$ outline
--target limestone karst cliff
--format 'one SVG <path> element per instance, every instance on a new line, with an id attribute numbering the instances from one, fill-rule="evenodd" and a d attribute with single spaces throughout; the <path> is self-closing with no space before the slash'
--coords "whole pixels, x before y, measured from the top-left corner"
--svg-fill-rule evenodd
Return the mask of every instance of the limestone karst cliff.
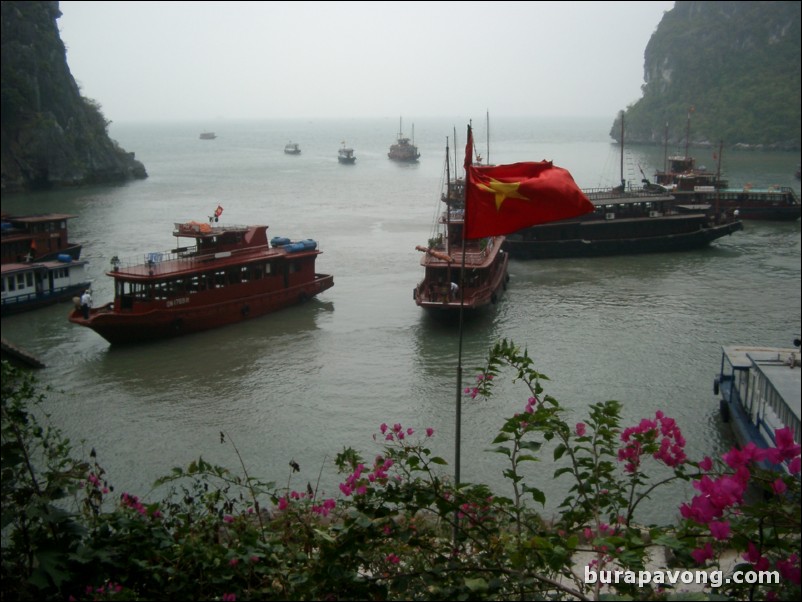
<path id="1" fill-rule="evenodd" d="M 56 21 L 61 15 L 57 1 L 4 1 L 2 5 L 2 189 L 4 193 L 127 180 L 147 177 L 145 167 L 109 137 L 106 120 L 97 102 L 83 97 L 67 64 L 65 47 L 60 37 Z"/>
<path id="2" fill-rule="evenodd" d="M 627 142 L 663 143 L 667 135 L 670 145 L 685 141 L 689 112 L 691 116 L 690 142 L 717 144 L 721 139 L 729 146 L 735 145 L 792 150 L 800 148 L 802 100 L 800 95 L 802 35 L 800 25 L 801 2 L 796 1 L 677 1 L 673 9 L 666 12 L 646 47 L 644 55 L 644 81 L 642 98 L 626 109 L 625 117 Z M 620 138 L 619 116 L 609 132 L 614 139 Z"/>

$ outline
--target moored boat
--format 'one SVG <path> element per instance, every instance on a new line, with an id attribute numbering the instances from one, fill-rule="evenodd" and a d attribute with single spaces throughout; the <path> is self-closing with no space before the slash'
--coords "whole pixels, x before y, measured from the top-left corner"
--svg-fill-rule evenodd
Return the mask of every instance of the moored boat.
<path id="1" fill-rule="evenodd" d="M 414 124 L 413 127 L 413 137 L 412 141 L 403 134 L 402 123 L 401 118 L 399 121 L 399 131 L 396 143 L 391 146 L 387 156 L 391 159 L 398 162 L 411 163 L 417 162 L 420 156 L 418 149 L 414 144 Z"/>
<path id="2" fill-rule="evenodd" d="M 1 254 L 3 264 L 37 260 L 48 261 L 55 260 L 60 256 L 67 255 L 75 260 L 80 259 L 82 245 L 69 241 L 68 221 L 77 215 L 56 213 L 15 216 L 3 213 L 0 226 Z"/>
<path id="3" fill-rule="evenodd" d="M 172 337 L 207 330 L 250 319 L 306 301 L 333 286 L 333 275 L 315 273 L 315 263 L 320 251 L 313 239 L 294 241 L 288 238 L 273 237 L 268 244 L 266 225 L 217 225 L 216 219 L 223 210 L 219 208 L 209 223 L 189 221 L 175 224 L 173 235 L 178 239 L 193 239 L 195 246 L 181 246 L 163 253 L 147 253 L 140 259 L 128 262 L 114 257 L 108 276 L 114 279 L 115 300 L 90 310 L 88 319 L 78 309 L 69 315 L 70 322 L 90 328 L 114 345 Z"/>
<path id="4" fill-rule="evenodd" d="M 202 132 L 199 137 L 202 140 L 211 140 L 216 139 L 217 135 L 213 132 Z"/>
<path id="5" fill-rule="evenodd" d="M 802 441 L 802 430 L 800 426 L 801 384 L 799 339 L 795 341 L 796 348 L 786 348 L 747 346 L 723 346 L 719 372 L 714 381 L 714 393 L 719 397 L 719 409 L 723 421 L 730 424 L 737 443 L 742 447 L 751 444 L 764 449 L 777 447 L 776 431 L 788 428 L 795 443 Z"/>
<path id="6" fill-rule="evenodd" d="M 2 254 L 2 316 L 38 308 L 69 299 L 90 286 L 85 271 L 86 262 L 80 259 L 82 245 L 69 241 L 67 223 L 75 215 L 53 213 L 27 216 L 2 215 Z"/>
<path id="7" fill-rule="evenodd" d="M 285 145 L 284 150 L 284 154 L 297 155 L 301 154 L 300 144 L 290 141 Z"/>
<path id="8" fill-rule="evenodd" d="M 424 276 L 413 291 L 413 298 L 418 306 L 435 313 L 456 313 L 461 309 L 474 310 L 495 305 L 505 290 L 509 279 L 508 268 L 509 256 L 503 249 L 504 236 L 495 236 L 474 240 L 464 240 L 465 183 L 463 179 L 452 179 L 446 175 L 447 189 L 440 197 L 446 208 L 435 223 L 434 233 L 427 246 L 419 246 L 415 248 L 423 253 L 420 263 L 424 270 Z M 446 154 L 446 174 L 449 170 L 448 148 Z"/>
<path id="9" fill-rule="evenodd" d="M 574 218 L 529 227 L 507 236 L 504 247 L 514 259 L 549 259 L 575 257 L 590 257 L 661 252 L 684 251 L 702 248 L 722 237 L 743 229 L 743 224 L 730 213 L 715 216 L 708 206 L 699 207 L 681 206 L 671 195 L 643 190 L 630 190 L 625 192 L 585 189 L 585 194 L 595 207 L 593 212 Z"/>
<path id="10" fill-rule="evenodd" d="M 19 313 L 71 299 L 79 295 L 90 286 L 85 270 L 87 262 L 83 260 L 74 260 L 69 254 L 62 254 L 54 260 L 35 261 L 20 263 L 2 263 L 2 316 Z"/>
<path id="11" fill-rule="evenodd" d="M 716 189 L 712 187 L 696 187 L 692 190 L 674 190 L 670 193 L 678 200 L 680 206 L 706 204 L 712 207 L 717 207 L 719 211 L 725 211 L 737 214 L 738 218 L 744 220 L 793 221 L 802 218 L 802 204 L 799 197 L 791 187 L 783 187 L 777 186 L 764 189 L 757 189 L 747 186 L 742 189 Z"/>

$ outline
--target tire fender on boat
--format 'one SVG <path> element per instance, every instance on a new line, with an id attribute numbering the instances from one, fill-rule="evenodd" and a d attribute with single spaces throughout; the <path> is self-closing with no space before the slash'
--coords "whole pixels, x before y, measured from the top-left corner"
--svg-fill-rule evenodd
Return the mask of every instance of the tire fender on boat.
<path id="1" fill-rule="evenodd" d="M 176 333 L 182 332 L 181 331 L 183 327 L 183 320 L 180 318 L 176 318 L 172 323 L 172 330 Z"/>
<path id="2" fill-rule="evenodd" d="M 717 376 L 714 380 L 714 384 L 713 389 L 715 395 L 718 395 L 719 393 L 720 388 L 719 379 Z"/>
<path id="3" fill-rule="evenodd" d="M 494 304 L 498 303 L 497 302 L 497 296 L 495 292 L 491 294 L 491 302 Z"/>
<path id="4" fill-rule="evenodd" d="M 249 305 L 245 304 L 241 309 L 241 313 L 243 317 L 248 317 L 250 310 Z"/>

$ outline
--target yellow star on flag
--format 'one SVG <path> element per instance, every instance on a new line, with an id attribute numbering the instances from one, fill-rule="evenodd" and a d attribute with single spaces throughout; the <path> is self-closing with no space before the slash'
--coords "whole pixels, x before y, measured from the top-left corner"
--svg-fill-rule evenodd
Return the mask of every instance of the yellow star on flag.
<path id="1" fill-rule="evenodd" d="M 508 198 L 516 198 L 526 200 L 530 200 L 529 198 L 519 193 L 520 182 L 506 183 L 490 178 L 488 184 L 477 183 L 478 188 L 484 191 L 495 195 L 495 201 L 496 209 L 500 210 L 502 203 Z"/>

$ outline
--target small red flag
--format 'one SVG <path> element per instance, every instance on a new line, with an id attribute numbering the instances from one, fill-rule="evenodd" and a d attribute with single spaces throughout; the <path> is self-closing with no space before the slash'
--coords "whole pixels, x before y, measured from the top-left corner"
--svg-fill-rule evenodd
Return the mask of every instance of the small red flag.
<path id="1" fill-rule="evenodd" d="M 530 226 L 579 216 L 593 211 L 595 207 L 576 184 L 568 170 L 554 166 L 551 161 L 527 162 L 495 166 L 473 166 L 471 162 L 471 151 L 473 147 L 472 132 L 469 125 L 465 159 L 466 181 L 465 204 L 465 239 L 469 240 L 512 233 Z"/>
<path id="2" fill-rule="evenodd" d="M 216 217 L 218 217 L 222 214 L 223 210 L 222 206 L 220 205 L 218 205 L 214 213 L 215 218 Z"/>

